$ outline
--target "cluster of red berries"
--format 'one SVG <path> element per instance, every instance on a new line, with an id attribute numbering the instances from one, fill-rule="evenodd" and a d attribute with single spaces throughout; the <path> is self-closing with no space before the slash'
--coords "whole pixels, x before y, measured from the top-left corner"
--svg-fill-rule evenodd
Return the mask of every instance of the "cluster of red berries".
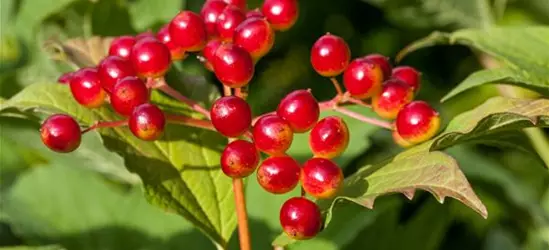
<path id="1" fill-rule="evenodd" d="M 349 131 L 344 121 L 340 117 L 331 116 L 319 120 L 320 110 L 319 104 L 313 95 L 307 90 L 295 90 L 282 99 L 275 113 L 263 115 L 256 120 L 252 128 L 252 116 L 250 108 L 246 101 L 238 97 L 233 96 L 220 98 L 214 104 L 211 110 L 211 117 L 214 127 L 222 134 L 228 137 L 239 137 L 248 132 L 251 126 L 251 141 L 237 139 L 228 144 L 222 153 L 221 160 L 221 166 L 224 173 L 231 178 L 241 178 L 251 175 L 257 168 L 257 182 L 267 191 L 274 194 L 282 194 L 291 191 L 300 183 L 303 191 L 313 197 L 321 199 L 333 197 L 339 189 L 343 180 L 343 174 L 341 170 L 331 159 L 340 155 L 348 147 L 349 137 Z M 322 226 L 322 220 L 319 208 L 315 203 L 303 197 L 296 197 L 286 201 L 280 211 L 280 221 L 284 230 L 290 237 L 298 239 L 306 239 L 315 236 L 320 230 Z M 309 140 L 310 148 L 314 156 L 302 165 L 286 153 L 293 141 L 294 133 L 304 133 L 310 131 Z M 266 153 L 268 157 L 260 163 L 260 152 Z"/>
<path id="2" fill-rule="evenodd" d="M 311 63 L 316 72 L 325 77 L 334 78 L 343 73 L 343 84 L 351 97 L 361 100 L 371 99 L 371 107 L 379 116 L 386 119 L 395 120 L 394 125 L 393 138 L 397 144 L 406 147 L 422 142 L 429 139 L 436 134 L 440 126 L 439 114 L 427 103 L 423 101 L 413 101 L 415 94 L 419 91 L 421 77 L 419 72 L 410 66 L 400 66 L 393 68 L 387 57 L 377 54 L 371 54 L 351 60 L 351 52 L 347 43 L 340 37 L 328 33 L 317 40 L 312 47 L 311 56 Z"/>
<path id="3" fill-rule="evenodd" d="M 207 0 L 199 14 L 189 11 L 182 11 L 155 34 L 149 31 L 135 36 L 121 36 L 114 39 L 111 44 L 107 56 L 95 67 L 84 68 L 62 75 L 58 82 L 68 84 L 75 101 L 88 108 L 97 108 L 108 102 L 117 113 L 128 118 L 128 124 L 132 133 L 137 137 L 144 140 L 156 140 L 162 135 L 166 121 L 164 113 L 156 106 L 150 103 L 150 90 L 155 84 L 169 69 L 172 61 L 184 59 L 191 52 L 203 52 L 201 57 L 206 68 L 210 69 L 225 86 L 235 88 L 245 86 L 254 75 L 254 64 L 272 48 L 274 41 L 274 30 L 283 31 L 294 25 L 298 16 L 298 0 L 265 0 L 261 9 L 247 10 L 246 0 Z M 77 123 L 72 117 L 62 114 L 56 114 L 46 120 L 41 129 L 41 137 L 45 145 L 58 152 L 71 152 L 79 146 L 81 138 L 81 132 Z"/>

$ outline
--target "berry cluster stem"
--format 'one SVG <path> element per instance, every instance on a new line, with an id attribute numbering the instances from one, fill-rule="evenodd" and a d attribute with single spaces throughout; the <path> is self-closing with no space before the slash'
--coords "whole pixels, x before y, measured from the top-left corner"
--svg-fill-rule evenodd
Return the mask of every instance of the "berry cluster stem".
<path id="1" fill-rule="evenodd" d="M 244 190 L 243 178 L 233 178 L 233 189 L 235 200 L 235 204 L 236 208 L 239 236 L 240 250 L 251 250 L 250 235 L 249 231 L 248 220 Z M 226 86 L 223 86 L 223 91 L 225 96 L 232 95 L 232 89 Z M 242 96 L 242 92 L 240 88 L 236 88 L 235 91 L 235 95 L 242 98 L 246 96 Z M 231 142 L 235 139 L 230 139 Z"/>
<path id="2" fill-rule="evenodd" d="M 154 83 L 151 87 L 157 89 L 178 100 L 188 105 L 192 108 L 198 112 L 202 114 L 207 118 L 209 119 L 210 117 L 209 111 L 203 107 L 193 100 L 181 94 L 181 93 L 174 89 L 166 83 L 164 78 L 159 78 L 156 83 Z"/>
<path id="3" fill-rule="evenodd" d="M 353 118 L 360 121 L 374 125 L 380 127 L 390 130 L 392 130 L 392 125 L 388 122 L 364 116 L 361 115 L 345 108 L 337 106 L 336 106 L 332 108 L 334 109 L 333 110 Z"/>
<path id="4" fill-rule="evenodd" d="M 200 128 L 213 131 L 216 131 L 214 127 L 210 121 L 197 119 L 186 116 L 180 115 L 170 115 L 166 114 L 166 120 L 170 123 L 175 124 L 179 124 L 188 126 L 193 127 Z"/>
<path id="5" fill-rule="evenodd" d="M 119 121 L 109 121 L 111 122 L 100 121 L 96 122 L 92 125 L 85 129 L 81 132 L 83 134 L 95 129 L 106 128 L 111 128 L 125 126 L 129 125 L 127 120 L 121 120 Z"/>

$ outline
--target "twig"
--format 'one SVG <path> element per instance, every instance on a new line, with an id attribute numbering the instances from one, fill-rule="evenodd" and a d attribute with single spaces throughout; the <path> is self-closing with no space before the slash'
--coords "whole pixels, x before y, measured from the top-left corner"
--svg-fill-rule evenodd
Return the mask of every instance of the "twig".
<path id="1" fill-rule="evenodd" d="M 367 117 L 347 109 L 342 107 L 336 106 L 332 108 L 334 109 L 333 110 L 341 113 L 360 121 L 374 125 L 378 126 L 379 127 L 385 128 L 389 130 L 392 130 L 392 125 L 388 122 L 380 120 L 373 118 Z"/>
<path id="2" fill-rule="evenodd" d="M 116 127 L 127 126 L 128 125 L 128 121 L 126 120 L 119 120 L 121 121 L 117 121 L 103 122 L 99 121 L 90 126 L 82 131 L 81 133 L 83 134 L 95 129 L 106 128 L 112 128 Z"/>
<path id="3" fill-rule="evenodd" d="M 343 92 L 340 84 L 336 78 L 334 77 L 330 78 L 330 79 L 335 88 L 337 92 L 338 97 L 343 95 Z"/>
<path id="4" fill-rule="evenodd" d="M 174 89 L 166 83 L 164 78 L 159 78 L 156 83 L 151 86 L 152 87 L 158 89 L 163 92 L 172 97 L 188 105 L 193 109 L 198 112 L 202 114 L 208 119 L 210 119 L 210 114 L 208 110 L 207 110 L 203 107 L 193 100 L 181 94 L 181 93 Z"/>
<path id="5" fill-rule="evenodd" d="M 233 188 L 235 200 L 237 216 L 239 236 L 240 250 L 249 250 L 251 249 L 249 229 L 248 225 L 248 221 L 246 207 L 246 203 L 244 195 L 244 189 L 243 180 L 240 178 L 233 178 Z"/>
<path id="6" fill-rule="evenodd" d="M 203 120 L 192 118 L 187 116 L 166 114 L 166 119 L 169 123 L 176 124 L 186 125 L 187 126 L 199 128 L 215 131 L 215 129 L 211 122 L 207 120 Z"/>

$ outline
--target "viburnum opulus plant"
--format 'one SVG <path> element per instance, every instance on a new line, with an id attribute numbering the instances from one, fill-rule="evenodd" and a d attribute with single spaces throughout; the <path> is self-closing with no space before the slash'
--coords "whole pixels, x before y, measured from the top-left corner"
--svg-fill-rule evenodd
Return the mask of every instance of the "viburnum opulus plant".
<path id="1" fill-rule="evenodd" d="M 413 100 L 420 89 L 421 73 L 409 66 L 392 67 L 389 58 L 379 54 L 364 55 L 354 58 L 346 41 L 340 37 L 329 33 L 323 35 L 311 46 L 310 62 L 313 69 L 333 84 L 337 94 L 330 100 L 318 101 L 309 89 L 294 90 L 281 100 L 276 111 L 254 117 L 241 88 L 252 82 L 255 66 L 274 46 L 276 33 L 290 29 L 299 17 L 298 0 L 265 0 L 261 9 L 247 10 L 245 1 L 208 0 L 200 12 L 182 11 L 155 34 L 148 32 L 135 36 L 119 36 L 112 41 L 106 57 L 95 67 L 83 68 L 60 77 L 59 82 L 67 85 L 76 101 L 81 105 L 91 109 L 109 105 L 122 119 L 111 121 L 101 121 L 82 130 L 74 118 L 64 114 L 53 114 L 42 123 L 41 137 L 44 144 L 54 151 L 68 153 L 79 147 L 82 134 L 95 129 L 127 126 L 134 136 L 145 141 L 154 141 L 162 138 L 166 124 L 173 123 L 213 130 L 230 139 L 219 160 L 223 173 L 233 180 L 239 227 L 241 249 L 250 249 L 242 179 L 255 172 L 260 186 L 270 193 L 281 194 L 300 188 L 302 196 L 290 198 L 281 206 L 279 216 L 282 230 L 291 238 L 300 240 L 312 238 L 324 228 L 324 220 L 320 209 L 314 201 L 334 198 L 342 188 L 344 177 L 342 169 L 333 161 L 347 149 L 352 133 L 342 117 L 350 117 L 391 131 L 395 142 L 405 148 L 433 138 L 440 126 L 439 114 L 426 102 Z M 225 95 L 215 101 L 209 110 L 173 89 L 166 82 L 164 77 L 173 61 L 183 60 L 192 55 L 198 57 L 207 69 L 212 71 L 223 86 Z M 170 114 L 150 101 L 152 90 L 159 90 L 184 103 L 202 115 L 198 118 Z M 308 143 L 313 157 L 304 162 L 298 162 L 288 151 L 294 141 L 294 134 L 309 133 Z M 349 109 L 349 105 L 369 107 L 383 119 L 371 118 Z M 327 110 L 338 112 L 342 116 L 332 115 L 321 118 L 320 113 Z"/>

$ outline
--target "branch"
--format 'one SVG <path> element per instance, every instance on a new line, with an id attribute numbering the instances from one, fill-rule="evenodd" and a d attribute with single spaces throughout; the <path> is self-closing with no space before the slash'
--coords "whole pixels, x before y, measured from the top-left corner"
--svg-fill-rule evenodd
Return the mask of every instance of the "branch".
<path id="1" fill-rule="evenodd" d="M 185 96 L 176 90 L 174 89 L 166 83 L 164 78 L 159 78 L 156 83 L 148 85 L 152 88 L 158 89 L 163 92 L 172 97 L 186 104 L 196 111 L 202 114 L 208 119 L 210 119 L 210 112 L 199 104 L 193 100 Z"/>
<path id="2" fill-rule="evenodd" d="M 205 129 L 207 130 L 216 131 L 214 127 L 211 122 L 207 120 L 203 120 L 192 118 L 187 116 L 179 115 L 166 114 L 166 119 L 169 123 L 176 124 L 186 125 L 186 126 Z"/>
<path id="3" fill-rule="evenodd" d="M 118 121 L 104 122 L 98 121 L 96 122 L 92 125 L 85 129 L 81 132 L 83 134 L 88 132 L 92 130 L 103 128 L 112 128 L 126 126 L 128 125 L 128 121 L 126 120 L 122 120 Z"/>

